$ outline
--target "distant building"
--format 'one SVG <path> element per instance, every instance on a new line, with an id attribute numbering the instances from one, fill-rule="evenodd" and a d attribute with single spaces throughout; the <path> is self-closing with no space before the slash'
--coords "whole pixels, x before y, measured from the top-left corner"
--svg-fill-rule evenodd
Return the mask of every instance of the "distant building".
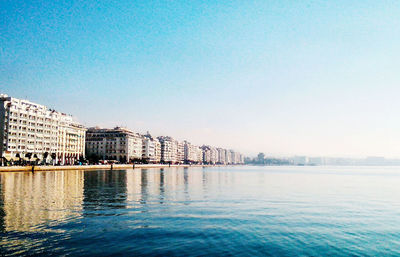
<path id="1" fill-rule="evenodd" d="M 234 154 L 234 162 L 232 163 L 237 164 L 241 164 L 241 154 L 237 152 L 234 152 L 233 156 Z"/>
<path id="2" fill-rule="evenodd" d="M 179 141 L 176 142 L 177 146 L 177 162 L 180 163 L 184 163 L 185 159 L 185 151 L 184 144 L 185 146 L 184 142 L 177 142 Z"/>
<path id="3" fill-rule="evenodd" d="M 232 164 L 232 155 L 231 150 L 225 150 L 225 158 L 226 164 Z"/>
<path id="4" fill-rule="evenodd" d="M 157 153 L 158 151 L 161 158 L 161 152 L 160 145 L 159 141 L 155 138 L 153 138 L 148 132 L 147 134 L 143 136 L 142 153 L 142 159 L 150 163 L 158 163 L 160 162 L 160 158 L 158 158 Z"/>
<path id="5" fill-rule="evenodd" d="M 45 106 L 28 101 L 0 94 L 0 140 L 1 144 L 0 151 L 0 157 L 9 161 L 19 161 L 23 160 L 28 161 L 43 161 L 61 164 L 73 164 L 81 158 L 83 158 L 85 153 L 85 133 L 86 129 L 76 121 L 70 115 L 52 110 Z"/>
<path id="6" fill-rule="evenodd" d="M 210 147 L 210 164 L 216 164 L 218 161 L 218 152 L 216 148 L 215 147 L 211 147 L 210 145 L 209 149 Z"/>
<path id="7" fill-rule="evenodd" d="M 220 164 L 224 165 L 224 164 L 228 163 L 226 161 L 226 150 L 221 148 L 217 148 L 218 155 L 218 159 L 217 163 Z"/>
<path id="8" fill-rule="evenodd" d="M 217 148 L 211 146 L 205 145 L 204 145 L 201 147 L 203 152 L 203 163 L 208 164 L 214 164 L 218 163 L 218 152 Z"/>
<path id="9" fill-rule="evenodd" d="M 210 146 L 202 146 L 201 149 L 202 149 L 203 157 L 203 163 L 207 164 L 211 164 L 211 151 Z"/>
<path id="10" fill-rule="evenodd" d="M 307 165 L 309 162 L 309 158 L 305 156 L 294 156 L 293 158 L 292 156 L 292 161 L 294 165 Z"/>
<path id="11" fill-rule="evenodd" d="M 155 146 L 155 163 L 160 163 L 161 161 L 161 145 L 160 141 L 156 138 L 154 138 Z"/>
<path id="12" fill-rule="evenodd" d="M 313 165 L 325 165 L 325 161 L 323 157 L 309 157 L 308 162 L 308 164 Z"/>
<path id="13" fill-rule="evenodd" d="M 119 127 L 115 127 L 114 129 L 107 129 L 95 127 L 93 128 L 89 128 L 86 133 L 86 152 L 88 158 L 92 157 L 96 157 L 100 159 L 107 160 L 116 160 L 122 162 L 127 162 L 142 159 L 142 139 L 140 135 L 128 129 Z"/>
<path id="14" fill-rule="evenodd" d="M 244 164 L 245 162 L 245 158 L 243 154 L 240 154 L 240 164 Z"/>
<path id="15" fill-rule="evenodd" d="M 195 147 L 196 157 L 196 163 L 198 164 L 202 164 L 203 162 L 203 153 L 202 149 L 198 146 Z"/>
<path id="16" fill-rule="evenodd" d="M 201 148 L 197 146 L 193 145 L 189 142 L 188 141 L 184 141 L 185 160 L 185 163 L 194 163 L 199 164 L 203 162 L 203 152 Z"/>
<path id="17" fill-rule="evenodd" d="M 161 136 L 157 138 L 160 142 L 161 146 L 161 162 L 164 163 L 168 163 L 172 164 L 177 162 L 177 142 L 172 137 L 166 136 Z"/>

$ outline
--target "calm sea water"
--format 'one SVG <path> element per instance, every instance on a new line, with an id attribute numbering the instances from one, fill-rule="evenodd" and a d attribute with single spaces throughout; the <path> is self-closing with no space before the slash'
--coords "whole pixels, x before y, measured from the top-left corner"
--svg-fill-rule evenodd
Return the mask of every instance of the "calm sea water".
<path id="1" fill-rule="evenodd" d="M 176 256 L 299 256 L 351 255 L 355 256 L 400 255 L 400 167 L 217 167 L 213 168 L 179 168 L 100 171 L 67 171 L 24 173 L 0 173 L 0 255 L 83 255 L 92 256 L 127 255 Z"/>

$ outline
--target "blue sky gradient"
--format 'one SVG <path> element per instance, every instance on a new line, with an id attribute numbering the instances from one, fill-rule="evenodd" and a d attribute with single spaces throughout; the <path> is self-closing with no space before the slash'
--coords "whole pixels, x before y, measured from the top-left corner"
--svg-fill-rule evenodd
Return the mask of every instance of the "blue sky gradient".
<path id="1" fill-rule="evenodd" d="M 374 155 L 400 158 L 400 121 L 398 113 L 400 106 L 400 1 L 97 1 L 1 1 L 1 49 L 0 92 L 34 101 L 74 115 L 87 126 L 98 125 L 108 127 L 123 125 L 139 132 L 149 131 L 156 135 L 170 135 L 180 140 L 186 139 L 197 144 L 202 143 L 232 148 L 252 155 L 260 151 L 273 155 L 294 154 L 341 156 L 359 156 Z"/>

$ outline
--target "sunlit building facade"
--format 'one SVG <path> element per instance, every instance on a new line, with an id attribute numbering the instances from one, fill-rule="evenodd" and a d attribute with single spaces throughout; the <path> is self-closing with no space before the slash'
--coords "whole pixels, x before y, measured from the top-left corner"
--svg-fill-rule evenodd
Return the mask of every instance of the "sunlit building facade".
<path id="1" fill-rule="evenodd" d="M 185 163 L 194 163 L 199 164 L 203 163 L 203 149 L 198 146 L 196 146 L 187 141 L 184 141 L 184 159 Z"/>
<path id="2" fill-rule="evenodd" d="M 160 141 L 156 138 L 154 138 L 155 148 L 155 163 L 160 163 L 161 161 L 161 145 Z"/>
<path id="3" fill-rule="evenodd" d="M 84 158 L 85 150 L 85 133 L 86 129 L 80 124 L 70 115 L 52 110 L 42 105 L 25 100 L 19 99 L 5 95 L 0 95 L 0 140 L 1 144 L 0 151 L 0 158 L 12 161 L 37 161 L 50 162 L 61 164 L 73 164 L 81 158 Z"/>
<path id="4" fill-rule="evenodd" d="M 216 164 L 218 161 L 218 152 L 216 148 L 214 147 L 210 147 L 210 163 L 212 164 Z"/>
<path id="5" fill-rule="evenodd" d="M 89 159 L 93 156 L 103 160 L 116 160 L 122 162 L 126 162 L 138 160 L 142 160 L 142 138 L 139 134 L 132 131 L 128 129 L 120 127 L 116 127 L 112 129 L 108 129 L 96 127 L 88 129 L 86 133 L 86 153 Z"/>
<path id="6" fill-rule="evenodd" d="M 218 155 L 218 159 L 217 163 L 220 164 L 226 164 L 226 150 L 221 148 L 217 148 Z"/>
<path id="7" fill-rule="evenodd" d="M 158 137 L 158 139 L 160 141 L 161 149 L 161 162 L 164 163 L 168 163 L 172 164 L 177 163 L 177 144 L 176 140 L 171 137 L 167 136 L 162 136 Z"/>
<path id="8" fill-rule="evenodd" d="M 177 146 L 177 162 L 180 163 L 184 163 L 185 159 L 185 149 L 184 145 L 185 146 L 184 142 L 180 142 L 178 141 L 176 142 Z"/>
<path id="9" fill-rule="evenodd" d="M 142 157 L 145 162 L 152 163 L 159 163 L 161 159 L 161 145 L 157 138 L 152 137 L 148 132 L 147 134 L 142 137 L 143 138 L 143 142 L 142 149 L 143 149 L 142 153 Z"/>

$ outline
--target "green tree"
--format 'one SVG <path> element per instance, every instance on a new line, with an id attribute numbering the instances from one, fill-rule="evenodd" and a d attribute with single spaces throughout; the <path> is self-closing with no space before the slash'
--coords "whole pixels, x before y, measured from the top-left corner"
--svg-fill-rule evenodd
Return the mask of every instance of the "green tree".
<path id="1" fill-rule="evenodd" d="M 257 163 L 260 164 L 264 164 L 265 157 L 264 153 L 259 153 L 257 156 Z"/>

